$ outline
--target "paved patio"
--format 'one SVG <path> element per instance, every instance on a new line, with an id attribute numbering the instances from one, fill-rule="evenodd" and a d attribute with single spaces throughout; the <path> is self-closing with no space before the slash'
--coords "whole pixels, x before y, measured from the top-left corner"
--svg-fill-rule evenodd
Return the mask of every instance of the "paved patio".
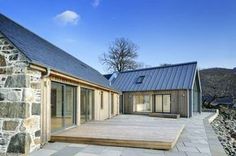
<path id="1" fill-rule="evenodd" d="M 203 119 L 210 115 L 212 113 L 202 113 L 201 115 L 197 114 L 193 117 L 189 119 L 182 118 L 174 121 L 179 124 L 185 124 L 185 128 L 182 133 L 175 147 L 171 150 L 153 150 L 149 149 L 131 148 L 121 147 L 101 146 L 82 144 L 61 143 L 57 142 L 55 143 L 51 143 L 47 145 L 42 149 L 38 151 L 31 153 L 31 156 L 47 156 L 51 155 L 56 156 L 110 156 L 208 156 L 212 155 L 210 149 L 204 125 Z M 155 118 L 155 120 L 174 120 L 172 119 L 165 119 Z M 137 116 L 138 119 L 142 116 Z M 123 115 L 119 116 L 122 117 Z"/>

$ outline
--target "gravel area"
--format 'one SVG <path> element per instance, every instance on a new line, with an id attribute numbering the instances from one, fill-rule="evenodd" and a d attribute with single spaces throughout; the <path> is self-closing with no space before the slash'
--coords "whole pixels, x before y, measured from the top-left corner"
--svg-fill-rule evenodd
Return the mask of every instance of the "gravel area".
<path id="1" fill-rule="evenodd" d="M 226 153 L 230 156 L 235 156 L 236 154 L 236 120 L 234 119 L 231 120 L 226 118 L 222 115 L 220 114 L 211 124 L 215 132 L 218 136 L 219 141 L 220 141 L 223 146 Z"/>

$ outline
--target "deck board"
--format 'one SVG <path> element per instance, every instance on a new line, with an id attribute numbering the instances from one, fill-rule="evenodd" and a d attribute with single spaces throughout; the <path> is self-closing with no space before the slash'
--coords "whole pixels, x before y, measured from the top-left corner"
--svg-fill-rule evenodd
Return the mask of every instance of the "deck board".
<path id="1" fill-rule="evenodd" d="M 135 116 L 125 115 L 121 115 L 114 118 L 108 120 L 102 121 L 93 121 L 71 129 L 58 133 L 52 135 L 51 138 L 52 141 L 56 141 L 76 143 L 81 143 L 103 145 L 117 146 L 132 147 L 136 147 L 156 149 L 169 149 L 173 148 L 179 137 L 181 133 L 184 128 L 184 124 L 177 123 L 175 119 L 165 119 L 133 115 Z"/>

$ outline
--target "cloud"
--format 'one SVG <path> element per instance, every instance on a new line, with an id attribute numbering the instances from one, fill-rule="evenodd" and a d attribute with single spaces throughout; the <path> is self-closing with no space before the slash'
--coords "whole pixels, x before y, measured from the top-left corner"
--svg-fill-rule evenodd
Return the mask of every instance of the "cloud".
<path id="1" fill-rule="evenodd" d="M 92 5 L 94 8 L 98 7 L 100 4 L 101 0 L 93 0 Z"/>
<path id="2" fill-rule="evenodd" d="M 69 25 L 67 24 L 73 25 L 77 25 L 77 24 L 80 19 L 80 15 L 73 11 L 67 10 L 59 14 L 54 18 L 57 23 L 64 25 Z"/>

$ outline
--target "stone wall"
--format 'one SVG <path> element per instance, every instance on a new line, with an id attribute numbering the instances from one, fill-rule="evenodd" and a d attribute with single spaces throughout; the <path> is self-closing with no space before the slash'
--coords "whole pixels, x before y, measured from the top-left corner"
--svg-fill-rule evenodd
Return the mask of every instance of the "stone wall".
<path id="1" fill-rule="evenodd" d="M 41 92 L 40 88 L 41 74 L 40 72 L 29 69 L 28 63 L 28 59 L 24 55 L 20 53 L 18 49 L 11 45 L 9 41 L 5 38 L 0 35 L 0 155 L 6 155 L 6 153 L 22 153 L 26 155 L 31 151 L 39 147 L 40 147 L 40 114 Z"/>

